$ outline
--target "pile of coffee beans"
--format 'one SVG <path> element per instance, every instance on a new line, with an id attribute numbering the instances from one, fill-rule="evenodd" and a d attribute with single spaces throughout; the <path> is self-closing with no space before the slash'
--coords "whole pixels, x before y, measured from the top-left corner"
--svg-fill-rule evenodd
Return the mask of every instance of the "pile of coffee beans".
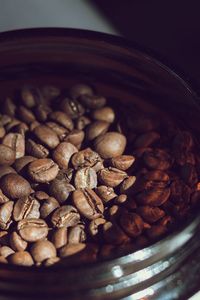
<path id="1" fill-rule="evenodd" d="M 172 121 L 165 122 L 157 117 L 146 114 L 133 107 L 135 105 L 112 101 L 98 94 L 90 85 L 77 83 L 66 91 L 52 85 L 39 87 L 25 86 L 2 102 L 0 120 L 0 262 L 26 266 L 50 266 L 54 264 L 68 264 L 92 262 L 142 248 L 160 239 L 188 217 L 192 212 L 192 208 L 197 205 L 200 199 L 199 169 L 200 161 L 196 153 L 198 152 L 190 132 L 181 129 Z"/>

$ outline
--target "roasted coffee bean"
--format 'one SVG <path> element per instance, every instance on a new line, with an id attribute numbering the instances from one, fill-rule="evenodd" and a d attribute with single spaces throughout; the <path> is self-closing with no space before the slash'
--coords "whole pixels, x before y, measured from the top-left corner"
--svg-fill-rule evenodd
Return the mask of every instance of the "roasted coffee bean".
<path id="1" fill-rule="evenodd" d="M 169 176 L 166 172 L 159 170 L 151 170 L 153 171 L 149 171 L 144 174 L 144 178 L 145 180 L 154 181 L 169 182 Z"/>
<path id="2" fill-rule="evenodd" d="M 128 178 L 124 179 L 124 180 L 121 185 L 120 188 L 120 193 L 125 194 L 131 194 L 131 190 L 136 181 L 136 177 L 134 176 L 129 176 Z"/>
<path id="3" fill-rule="evenodd" d="M 81 243 L 86 241 L 86 237 L 85 226 L 82 224 L 77 224 L 76 226 L 69 228 L 68 237 L 68 244 L 74 244 Z"/>
<path id="4" fill-rule="evenodd" d="M 74 178 L 74 182 L 76 189 L 84 189 L 86 188 L 93 189 L 97 187 L 97 177 L 96 173 L 94 169 L 89 167 L 85 167 L 87 168 L 83 168 L 77 171 Z"/>
<path id="5" fill-rule="evenodd" d="M 59 170 L 58 174 L 56 178 L 58 180 L 66 181 L 68 183 L 71 181 L 74 173 L 74 169 L 70 168 L 66 169 L 63 169 Z"/>
<path id="6" fill-rule="evenodd" d="M 119 205 L 122 204 L 127 201 L 127 197 L 128 198 L 126 194 L 122 194 L 118 196 L 115 198 L 115 204 Z"/>
<path id="7" fill-rule="evenodd" d="M 11 219 L 13 208 L 14 203 L 13 201 L 9 201 L 5 203 L 0 206 L 0 228 L 5 230 L 5 229 L 7 230 L 10 226 L 11 222 L 12 224 L 12 219 Z"/>
<path id="8" fill-rule="evenodd" d="M 0 137 L 1 139 L 5 136 L 6 132 L 4 127 L 2 126 L 0 126 Z"/>
<path id="9" fill-rule="evenodd" d="M 42 200 L 46 200 L 50 197 L 49 196 L 46 192 L 42 191 L 37 191 L 34 193 L 34 197 L 38 200 L 41 201 Z"/>
<path id="10" fill-rule="evenodd" d="M 19 106 L 17 109 L 17 113 L 19 117 L 19 119 L 28 124 L 29 124 L 35 121 L 35 117 L 31 110 L 30 110 L 24 106 Z"/>
<path id="11" fill-rule="evenodd" d="M 97 237 L 100 233 L 100 228 L 104 226 L 102 225 L 106 223 L 106 220 L 102 218 L 98 218 L 93 220 L 92 220 L 89 225 L 88 230 L 91 237 L 92 235 L 92 239 L 93 238 Z"/>
<path id="12" fill-rule="evenodd" d="M 4 176 L 12 173 L 15 174 L 16 174 L 16 172 L 12 167 L 5 165 L 7 166 L 0 166 L 0 179 Z"/>
<path id="13" fill-rule="evenodd" d="M 106 185 L 111 187 L 115 187 L 117 186 L 127 177 L 127 173 L 121 170 L 115 168 L 109 167 L 110 168 L 105 168 L 99 171 L 98 173 L 98 177 L 101 182 Z"/>
<path id="14" fill-rule="evenodd" d="M 16 106 L 10 97 L 7 97 L 4 102 L 3 105 L 3 112 L 7 115 L 13 117 L 15 116 L 16 108 Z"/>
<path id="15" fill-rule="evenodd" d="M 111 244 L 115 245 L 119 245 L 124 243 L 128 241 L 129 239 L 128 237 L 122 229 L 115 223 L 109 222 L 105 222 L 107 223 L 103 224 L 103 235 L 105 242 Z"/>
<path id="16" fill-rule="evenodd" d="M 57 164 L 52 160 L 50 159 L 45 158 L 43 159 L 38 159 L 32 162 L 28 165 L 28 173 L 32 181 L 33 180 L 34 182 L 45 183 L 51 181 L 56 178 L 59 169 Z"/>
<path id="17" fill-rule="evenodd" d="M 92 116 L 95 120 L 108 122 L 109 123 L 113 123 L 115 119 L 115 114 L 114 110 L 110 107 L 102 107 L 104 108 L 100 108 L 92 112 Z"/>
<path id="18" fill-rule="evenodd" d="M 13 132 L 18 133 L 24 136 L 25 136 L 25 134 L 29 131 L 29 127 L 26 123 L 22 122 L 12 128 Z"/>
<path id="19" fill-rule="evenodd" d="M 60 141 L 63 141 L 66 136 L 68 132 L 68 130 L 62 126 L 61 126 L 58 124 L 54 122 L 46 122 L 45 125 L 52 129 L 57 135 L 59 137 Z"/>
<path id="20" fill-rule="evenodd" d="M 115 168 L 119 169 L 123 171 L 125 171 L 130 168 L 133 163 L 134 163 L 135 159 L 135 157 L 130 155 L 122 155 L 111 159 L 111 165 Z"/>
<path id="21" fill-rule="evenodd" d="M 70 98 L 67 98 L 63 99 L 60 105 L 60 109 L 64 111 L 67 115 L 73 119 L 75 119 L 83 115 L 85 111 L 84 107 L 76 100 L 68 99 Z"/>
<path id="22" fill-rule="evenodd" d="M 45 122 L 47 120 L 48 116 L 51 111 L 51 108 L 49 106 L 42 104 L 38 104 L 40 105 L 36 106 L 35 110 L 35 114 L 38 121 L 43 122 Z"/>
<path id="23" fill-rule="evenodd" d="M 53 149 L 57 147 L 59 143 L 59 139 L 56 133 L 51 129 L 47 126 L 43 125 L 38 125 L 33 131 L 33 132 L 38 139 L 43 145 L 49 147 L 47 148 Z"/>
<path id="24" fill-rule="evenodd" d="M 65 205 L 61 207 L 57 209 L 56 209 L 52 216 L 51 221 L 54 227 L 60 228 L 63 227 L 69 227 L 74 226 L 78 224 L 80 219 L 80 216 L 76 208 L 70 205 Z"/>
<path id="25" fill-rule="evenodd" d="M 54 160 L 59 166 L 61 168 L 67 169 L 68 167 L 69 162 L 71 158 L 74 153 L 78 152 L 78 149 L 72 144 L 67 142 L 63 142 L 58 145 L 58 147 L 54 150 L 53 154 L 53 158 Z"/>
<path id="26" fill-rule="evenodd" d="M 160 134 L 157 133 L 157 132 L 151 131 L 153 132 L 148 132 L 141 135 L 137 137 L 134 143 L 133 147 L 136 148 L 145 148 L 150 146 L 158 140 L 160 139 Z"/>
<path id="27" fill-rule="evenodd" d="M 83 95 L 79 95 L 81 96 L 77 99 L 87 108 L 92 109 L 97 109 L 103 107 L 106 103 L 106 98 L 102 96 L 97 95 L 93 95 L 85 94 Z"/>
<path id="28" fill-rule="evenodd" d="M 9 201 L 9 198 L 5 196 L 1 189 L 0 190 L 0 204 L 3 204 Z"/>
<path id="29" fill-rule="evenodd" d="M 91 121 L 88 117 L 84 116 L 79 117 L 76 121 L 76 127 L 78 130 L 82 130 L 88 125 L 92 122 Z"/>
<path id="30" fill-rule="evenodd" d="M 33 244 L 30 251 L 33 258 L 35 262 L 39 262 L 39 263 L 49 258 L 57 257 L 56 256 L 56 249 L 54 245 L 50 241 L 46 240 L 40 240 L 42 241 L 38 241 Z"/>
<path id="31" fill-rule="evenodd" d="M 6 132 L 8 133 L 14 129 L 17 125 L 21 124 L 21 121 L 17 119 L 13 118 L 12 120 L 11 118 L 11 121 L 5 125 Z"/>
<path id="32" fill-rule="evenodd" d="M 58 249 L 62 247 L 67 244 L 68 239 L 68 235 L 67 228 L 63 227 L 56 229 L 53 233 L 52 238 L 51 240 L 54 245 L 56 249 Z"/>
<path id="33" fill-rule="evenodd" d="M 146 230 L 147 235 L 149 239 L 154 240 L 156 240 L 163 236 L 165 233 L 166 235 L 167 229 L 165 226 L 159 225 L 152 225 L 151 228 Z"/>
<path id="34" fill-rule="evenodd" d="M 89 85 L 82 83 L 78 83 L 76 84 L 75 84 L 70 88 L 69 93 L 72 98 L 73 99 L 77 99 L 81 96 L 84 95 L 93 95 L 93 90 Z"/>
<path id="35" fill-rule="evenodd" d="M 51 120 L 58 123 L 59 124 L 64 127 L 68 130 L 70 131 L 73 130 L 74 126 L 72 119 L 66 114 L 64 112 L 60 111 L 54 111 L 56 112 L 52 112 L 49 116 L 49 120 Z"/>
<path id="36" fill-rule="evenodd" d="M 25 197 L 18 199 L 14 206 L 13 215 L 13 217 L 15 221 L 19 221 L 23 219 L 31 219 L 33 218 L 38 219 L 40 216 L 40 210 L 39 212 L 40 205 L 38 201 L 31 196 L 27 196 L 29 197 Z"/>
<path id="37" fill-rule="evenodd" d="M 18 133 L 8 133 L 3 139 L 2 143 L 7 146 L 11 148 L 12 148 L 15 153 L 16 159 L 24 156 L 25 152 L 25 140 L 23 135 Z"/>
<path id="38" fill-rule="evenodd" d="M 55 179 L 50 183 L 49 188 L 49 193 L 59 201 L 59 203 L 62 203 L 66 201 L 72 191 L 73 192 L 75 190 L 74 186 L 70 184 L 65 180 L 61 180 Z"/>
<path id="39" fill-rule="evenodd" d="M 1 246 L 0 249 L 0 256 L 2 256 L 6 258 L 10 255 L 14 253 L 15 253 L 15 251 L 9 247 L 7 246 Z"/>
<path id="40" fill-rule="evenodd" d="M 80 168 L 90 167 L 94 169 L 97 172 L 103 168 L 103 162 L 98 153 L 97 153 L 91 150 L 93 149 L 87 148 L 83 150 L 78 152 L 73 155 L 71 161 L 73 166 L 76 170 Z"/>
<path id="41" fill-rule="evenodd" d="M 123 135 L 117 132 L 109 132 L 96 138 L 94 142 L 94 146 L 95 150 L 101 157 L 105 159 L 109 158 L 113 158 L 123 154 L 124 151 L 126 146 L 126 137 Z"/>
<path id="42" fill-rule="evenodd" d="M 29 138 L 26 142 L 26 153 L 36 158 L 46 158 L 49 154 L 49 150 L 42 145 L 37 143 L 34 141 L 30 139 Z"/>
<path id="43" fill-rule="evenodd" d="M 19 236 L 17 232 L 15 232 L 15 231 L 11 233 L 10 238 L 10 245 L 14 251 L 22 251 L 26 250 L 28 243 Z"/>
<path id="44" fill-rule="evenodd" d="M 2 256 L 0 256 L 0 263 L 7 264 L 8 262 L 6 258 Z"/>
<path id="45" fill-rule="evenodd" d="M 84 190 L 75 190 L 72 195 L 72 199 L 74 204 L 78 210 L 81 214 L 82 215 L 88 219 L 92 220 L 102 216 L 103 212 L 104 212 L 104 208 L 103 204 L 101 200 L 93 190 L 87 188 Z"/>
<path id="46" fill-rule="evenodd" d="M 21 238 L 28 242 L 35 242 L 42 239 L 46 238 L 46 237 L 48 233 L 48 227 L 45 221 L 41 219 L 24 219 L 20 221 L 19 221 L 17 225 L 17 229 Z"/>
<path id="47" fill-rule="evenodd" d="M 195 168 L 192 164 L 186 163 L 188 164 L 183 165 L 180 170 L 180 174 L 181 178 L 185 181 L 185 183 L 191 186 L 194 186 L 198 181 L 198 176 Z"/>
<path id="48" fill-rule="evenodd" d="M 78 149 L 80 148 L 85 136 L 85 135 L 84 131 L 76 129 L 73 130 L 69 133 L 68 133 L 64 139 L 65 142 L 68 142 L 72 144 L 78 148 Z"/>
<path id="49" fill-rule="evenodd" d="M 47 267 L 51 266 L 59 262 L 60 260 L 60 258 L 58 257 L 51 257 L 53 258 L 48 258 L 48 259 L 44 261 L 44 266 Z"/>
<path id="50" fill-rule="evenodd" d="M 93 140 L 99 136 L 105 134 L 107 132 L 110 125 L 110 123 L 103 121 L 98 121 L 91 123 L 86 129 L 86 136 L 87 140 L 91 141 L 92 140 Z"/>
<path id="51" fill-rule="evenodd" d="M 29 126 L 30 131 L 33 132 L 36 127 L 40 125 L 41 124 L 37 121 L 33 121 L 35 122 L 32 122 Z"/>
<path id="52" fill-rule="evenodd" d="M 18 173 L 22 172 L 25 167 L 31 162 L 35 160 L 36 160 L 36 158 L 32 156 L 24 156 L 20 158 L 19 158 L 15 161 L 14 165 L 13 165 L 15 169 Z"/>
<path id="53" fill-rule="evenodd" d="M 148 167 L 152 169 L 156 169 L 164 171 L 169 169 L 171 167 L 172 163 L 171 157 L 170 156 L 166 151 L 159 149 L 153 149 L 155 150 L 148 151 L 144 153 L 144 161 L 147 166 Z"/>
<path id="54" fill-rule="evenodd" d="M 118 205 L 113 205 L 109 208 L 108 213 L 108 219 L 112 221 L 116 220 L 114 221 L 116 221 L 117 218 L 118 220 L 122 212 L 122 208 Z"/>
<path id="55" fill-rule="evenodd" d="M 96 192 L 101 199 L 102 199 L 104 203 L 106 203 L 115 198 L 116 196 L 117 198 L 117 195 L 112 187 L 109 187 L 105 185 L 100 185 L 102 186 L 98 186 L 95 191 L 96 191 Z"/>
<path id="56" fill-rule="evenodd" d="M 11 148 L 8 146 L 1 144 L 0 145 L 0 165 L 12 165 L 14 163 L 15 159 L 15 151 Z"/>
<path id="57" fill-rule="evenodd" d="M 11 254 L 8 258 L 8 262 L 15 265 L 26 266 L 31 266 L 35 263 L 34 262 L 29 252 L 25 251 L 20 251 L 18 252 L 17 252 L 13 254 Z"/>
<path id="58" fill-rule="evenodd" d="M 31 108 L 35 106 L 35 105 L 40 103 L 42 98 L 40 92 L 37 88 L 30 86 L 26 86 L 22 88 L 21 93 L 21 99 L 23 103 L 26 107 Z"/>
<path id="59" fill-rule="evenodd" d="M 135 237 L 139 236 L 142 232 L 144 224 L 142 219 L 138 214 L 130 212 L 123 212 L 120 217 L 120 224 L 125 232 L 131 237 Z"/>
<path id="60" fill-rule="evenodd" d="M 173 180 L 170 186 L 170 197 L 171 201 L 178 204 L 178 203 L 183 202 L 187 203 L 191 200 L 190 199 L 191 190 L 182 180 L 176 179 L 174 180 Z"/>
<path id="61" fill-rule="evenodd" d="M 46 101 L 48 102 L 59 96 L 61 92 L 59 88 L 53 85 L 45 85 L 40 88 L 40 90 L 42 95 L 45 99 L 45 103 Z"/>
<path id="62" fill-rule="evenodd" d="M 165 212 L 161 209 L 157 207 L 143 206 L 142 206 L 137 209 L 137 213 L 141 216 L 142 216 L 143 220 L 147 221 L 145 222 L 153 223 L 157 221 L 162 218 L 165 214 Z"/>
<path id="63" fill-rule="evenodd" d="M 45 200 L 42 204 L 40 208 L 40 214 L 43 219 L 45 219 L 56 209 L 60 206 L 57 200 L 53 197 L 47 197 L 49 198 Z"/>
<path id="64" fill-rule="evenodd" d="M 10 198 L 13 199 L 21 198 L 22 197 L 29 196 L 31 192 L 31 187 L 28 181 L 21 176 L 13 173 L 11 173 L 2 177 L 0 181 L 0 187 L 5 195 Z"/>
<path id="65" fill-rule="evenodd" d="M 136 200 L 140 205 L 144 205 L 159 206 L 166 202 L 169 198 L 170 194 L 170 188 L 160 189 L 161 188 L 149 189 L 136 195 Z"/>
<path id="66" fill-rule="evenodd" d="M 74 255 L 82 251 L 86 248 L 86 244 L 82 243 L 77 243 L 75 244 L 68 244 L 61 248 L 59 252 L 60 257 L 62 258 Z"/>

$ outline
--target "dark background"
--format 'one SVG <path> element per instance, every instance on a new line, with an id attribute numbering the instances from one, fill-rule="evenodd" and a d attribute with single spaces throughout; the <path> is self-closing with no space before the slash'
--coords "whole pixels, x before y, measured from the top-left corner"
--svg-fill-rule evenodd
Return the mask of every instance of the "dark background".
<path id="1" fill-rule="evenodd" d="M 92 0 L 92 2 L 123 36 L 151 49 L 159 53 L 198 81 L 200 86 L 200 0 L 168 0 L 170 1 L 162 0 Z"/>

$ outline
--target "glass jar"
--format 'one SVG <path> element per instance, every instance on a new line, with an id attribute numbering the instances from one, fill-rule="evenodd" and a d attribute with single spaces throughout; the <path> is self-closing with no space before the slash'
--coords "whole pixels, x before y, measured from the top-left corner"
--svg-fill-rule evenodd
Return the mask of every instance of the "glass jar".
<path id="1" fill-rule="evenodd" d="M 32 29 L 0 33 L 0 100 L 14 89 L 21 86 L 24 82 L 39 85 L 43 83 L 52 83 L 62 87 L 67 87 L 73 83 L 79 81 L 90 82 L 107 97 L 113 97 L 118 105 L 123 105 L 127 103 L 145 110 L 171 116 L 193 131 L 198 141 L 200 108 L 198 96 L 190 86 L 176 72 L 165 65 L 147 51 L 121 38 L 99 33 L 87 31 L 66 29 Z M 200 271 L 200 238 L 200 217 L 194 214 L 192 219 L 162 240 L 144 249 L 114 259 L 87 265 L 72 267 L 55 267 L 47 268 L 23 267 L 4 265 L 0 265 L 0 299 L 71 299 L 93 299 L 125 299 L 129 300 L 138 299 L 160 299 L 165 300 L 186 299 L 198 289 L 200 280 L 198 275 Z"/>

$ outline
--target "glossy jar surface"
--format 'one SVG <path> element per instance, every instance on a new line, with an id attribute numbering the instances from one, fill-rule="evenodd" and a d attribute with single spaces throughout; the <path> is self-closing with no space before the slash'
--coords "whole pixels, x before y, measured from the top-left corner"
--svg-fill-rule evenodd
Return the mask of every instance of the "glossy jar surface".
<path id="1" fill-rule="evenodd" d="M 1 100 L 14 89 L 26 83 L 31 83 L 37 85 L 44 83 L 56 84 L 61 87 L 68 87 L 73 83 L 79 81 L 89 82 L 106 96 L 114 98 L 119 105 L 126 103 L 136 106 L 143 110 L 157 114 L 169 115 L 191 130 L 192 130 L 198 141 L 200 108 L 198 96 L 190 86 L 175 72 L 145 51 L 121 38 L 89 31 L 62 29 L 37 29 L 35 30 L 24 30 L 0 34 L 0 96 Z M 114 259 L 87 265 L 74 267 L 30 268 L 5 265 L 0 265 L 0 299 L 78 299 L 125 299 L 129 300 L 138 299 L 186 299 L 200 287 L 200 280 L 198 275 L 200 271 L 200 219 L 197 212 L 186 224 L 162 240 L 147 248 Z"/>

